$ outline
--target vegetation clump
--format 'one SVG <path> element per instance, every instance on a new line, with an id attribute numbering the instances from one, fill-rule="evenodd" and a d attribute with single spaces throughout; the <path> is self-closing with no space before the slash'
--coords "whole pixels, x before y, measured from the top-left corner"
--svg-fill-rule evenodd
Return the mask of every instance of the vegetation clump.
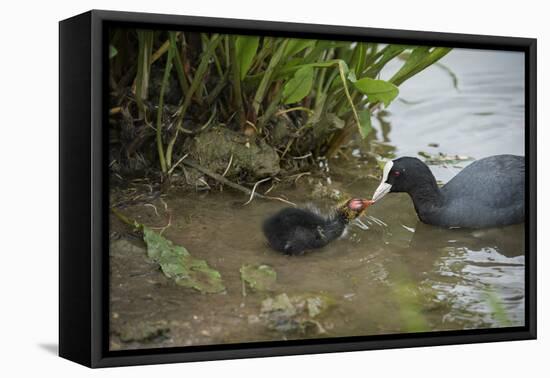
<path id="1" fill-rule="evenodd" d="M 180 162 L 190 158 L 210 171 L 231 179 L 238 183 L 251 182 L 268 177 L 291 175 L 312 166 L 319 157 L 331 158 L 352 137 L 366 138 L 371 132 L 371 114 L 378 109 L 387 107 L 398 96 L 400 84 L 436 62 L 449 52 L 450 48 L 320 40 L 279 38 L 267 36 L 227 35 L 204 33 L 117 28 L 111 30 L 109 51 L 110 129 L 111 170 L 116 174 L 135 174 L 140 172 L 167 180 L 185 165 Z M 403 61 L 399 69 L 387 80 L 380 80 L 381 69 L 396 58 Z"/>

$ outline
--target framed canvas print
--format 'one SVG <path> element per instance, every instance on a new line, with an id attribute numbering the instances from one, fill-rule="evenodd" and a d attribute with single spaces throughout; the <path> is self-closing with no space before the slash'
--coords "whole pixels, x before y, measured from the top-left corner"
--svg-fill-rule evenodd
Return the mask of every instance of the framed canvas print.
<path id="1" fill-rule="evenodd" d="M 95 367 L 529 339 L 536 338 L 536 118 L 536 43 L 533 39 L 102 11 L 92 11 L 60 22 L 60 356 Z"/>

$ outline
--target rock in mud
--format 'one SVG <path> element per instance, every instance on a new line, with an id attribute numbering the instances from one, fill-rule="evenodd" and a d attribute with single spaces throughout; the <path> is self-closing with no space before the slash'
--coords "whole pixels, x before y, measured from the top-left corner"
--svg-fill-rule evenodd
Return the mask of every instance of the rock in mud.
<path id="1" fill-rule="evenodd" d="M 231 165 L 225 177 L 229 179 L 234 178 L 244 178 L 252 180 L 277 175 L 280 170 L 280 166 L 279 157 L 275 149 L 259 138 L 252 137 L 248 137 L 224 127 L 218 127 L 209 131 L 200 134 L 193 138 L 189 147 L 190 155 L 194 160 L 198 161 L 200 165 L 210 170 L 220 174 L 224 172 L 233 156 Z"/>
<path id="2" fill-rule="evenodd" d="M 240 269 L 241 279 L 246 286 L 253 290 L 260 291 L 272 291 L 276 283 L 277 275 L 276 271 L 271 267 L 267 265 L 263 264 L 259 265 L 254 265 L 244 264 Z M 247 293 L 244 286 L 243 288 L 243 294 Z"/>
<path id="3" fill-rule="evenodd" d="M 265 321 L 269 329 L 284 333 L 291 333 L 298 332 L 304 334 L 311 333 L 318 334 L 322 334 L 326 332 L 322 324 L 319 319 L 328 309 L 334 305 L 334 300 L 330 296 L 322 294 L 307 294 L 289 295 L 283 293 L 273 297 L 267 298 L 262 302 L 260 314 L 260 318 Z"/>

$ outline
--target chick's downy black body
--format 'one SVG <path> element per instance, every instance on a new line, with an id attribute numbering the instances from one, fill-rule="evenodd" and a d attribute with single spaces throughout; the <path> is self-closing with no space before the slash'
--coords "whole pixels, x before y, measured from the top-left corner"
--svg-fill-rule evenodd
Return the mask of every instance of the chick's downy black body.
<path id="1" fill-rule="evenodd" d="M 349 200 L 343 207 L 336 210 L 332 215 L 324 216 L 318 214 L 310 210 L 297 208 L 286 208 L 266 219 L 263 225 L 263 231 L 271 248 L 282 253 L 290 255 L 296 255 L 303 254 L 305 251 L 324 247 L 332 241 L 338 238 L 343 234 L 348 223 L 353 219 L 360 215 L 371 202 L 357 199 Z"/>
<path id="2" fill-rule="evenodd" d="M 295 208 L 286 208 L 269 218 L 264 222 L 263 229 L 270 246 L 277 251 L 287 254 L 300 254 L 306 250 L 315 249 L 323 247 L 333 240 L 339 237 L 343 234 L 346 224 L 344 217 L 337 214 L 328 218 L 326 218 L 307 210 Z"/>

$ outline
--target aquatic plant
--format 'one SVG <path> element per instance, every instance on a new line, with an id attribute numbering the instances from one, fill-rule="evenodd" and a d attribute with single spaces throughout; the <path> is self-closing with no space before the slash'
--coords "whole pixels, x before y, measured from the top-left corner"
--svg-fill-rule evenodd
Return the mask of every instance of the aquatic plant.
<path id="1" fill-rule="evenodd" d="M 124 160 L 131 169 L 140 165 L 159 166 L 163 177 L 169 176 L 188 151 L 188 140 L 212 128 L 227 128 L 253 139 L 257 137 L 267 142 L 277 153 L 282 164 L 297 164 L 291 156 L 334 156 L 343 144 L 356 134 L 365 139 L 371 131 L 371 114 L 377 109 L 388 107 L 399 94 L 399 85 L 439 60 L 449 52 L 450 48 L 354 42 L 282 38 L 185 32 L 124 29 L 113 29 L 110 35 L 109 53 L 110 61 L 110 111 L 112 150 L 117 151 L 118 160 Z M 403 61 L 401 67 L 387 80 L 380 80 L 380 71 L 395 58 Z"/>

